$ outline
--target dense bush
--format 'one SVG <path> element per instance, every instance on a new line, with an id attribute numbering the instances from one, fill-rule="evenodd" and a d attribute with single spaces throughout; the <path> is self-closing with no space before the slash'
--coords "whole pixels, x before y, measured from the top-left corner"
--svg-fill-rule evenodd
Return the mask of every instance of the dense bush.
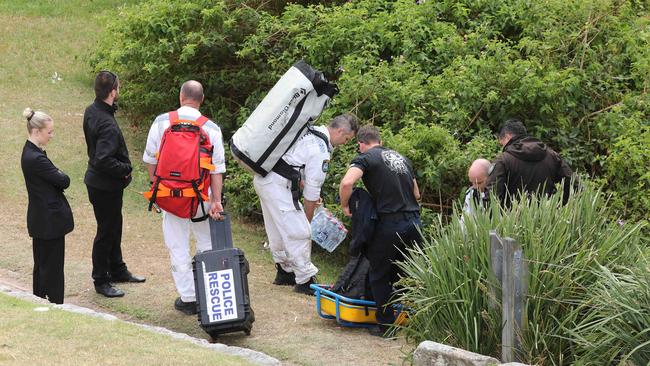
<path id="1" fill-rule="evenodd" d="M 586 186 L 562 207 L 560 194 L 547 199 L 518 202 L 507 212 L 494 205 L 488 211 L 464 216 L 464 225 L 456 215 L 448 225 L 437 224 L 435 232 L 423 245 L 412 250 L 403 266 L 407 275 L 400 301 L 409 305 L 415 311 L 404 331 L 411 341 L 433 340 L 496 357 L 500 356 L 501 317 L 500 298 L 491 294 L 490 288 L 498 288 L 491 271 L 489 231 L 494 228 L 501 237 L 513 237 L 524 250 L 530 272 L 528 293 L 525 304 L 521 349 L 517 357 L 527 364 L 569 365 L 582 360 L 584 364 L 607 365 L 623 356 L 639 351 L 634 348 L 642 344 L 643 353 L 637 353 L 637 357 L 647 356 L 647 345 L 650 340 L 650 318 L 647 311 L 648 299 L 648 276 L 647 237 L 642 234 L 642 225 L 621 224 L 610 218 L 603 193 Z M 617 271 L 625 267 L 641 269 L 622 273 L 624 283 L 613 287 L 610 276 L 619 276 Z M 629 332 L 625 337 L 620 331 Z"/>
<path id="2" fill-rule="evenodd" d="M 257 91 L 256 82 L 259 77 L 249 65 L 241 64 L 234 53 L 247 36 L 256 30 L 258 14 L 252 9 L 243 5 L 242 1 L 231 2 L 211 0 L 182 1 L 152 0 L 143 2 L 135 7 L 122 9 L 119 16 L 111 22 L 96 55 L 93 59 L 96 68 L 114 70 L 122 79 L 121 102 L 138 123 L 148 126 L 156 115 L 178 107 L 178 94 L 180 86 L 185 80 L 196 79 L 203 84 L 207 97 L 202 111 L 218 122 L 226 132 L 232 129 L 243 100 Z"/>
<path id="3" fill-rule="evenodd" d="M 648 165 L 647 128 L 650 115 L 647 93 L 650 76 L 650 22 L 646 0 L 550 0 L 545 2 L 490 0 L 438 0 L 417 5 L 411 0 L 384 0 L 334 1 L 312 6 L 308 0 L 285 6 L 283 1 L 206 0 L 174 1 L 150 0 L 136 7 L 123 9 L 121 16 L 113 20 L 95 61 L 97 66 L 117 70 L 125 81 L 123 99 L 131 114 L 149 118 L 176 105 L 177 88 L 184 79 L 193 78 L 205 83 L 207 99 L 205 112 L 223 125 L 226 137 L 241 124 L 281 74 L 298 59 L 303 59 L 336 79 L 341 91 L 323 117 L 323 122 L 339 112 L 354 112 L 365 122 L 383 126 L 387 140 L 415 161 L 428 207 L 443 211 L 455 201 L 466 184 L 464 176 L 467 163 L 478 156 L 493 158 L 496 145 L 487 138 L 506 117 L 520 116 L 532 132 L 561 153 L 575 169 L 601 179 L 629 218 L 643 218 L 650 207 L 646 172 L 641 167 Z M 332 164 L 332 177 L 340 177 L 354 151 L 340 151 Z M 240 213 L 255 212 L 254 197 L 235 198 Z M 334 197 L 336 181 L 328 180 L 325 196 Z M 399 137 L 430 128 L 431 132 L 417 138 Z M 230 180 L 241 188 L 247 184 L 244 178 Z"/>

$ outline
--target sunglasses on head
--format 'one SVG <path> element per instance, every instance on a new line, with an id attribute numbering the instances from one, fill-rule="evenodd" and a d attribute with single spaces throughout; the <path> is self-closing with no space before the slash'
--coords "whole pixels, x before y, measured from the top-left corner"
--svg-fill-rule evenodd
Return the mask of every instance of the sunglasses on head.
<path id="1" fill-rule="evenodd" d="M 118 78 L 116 74 L 108 70 L 103 70 L 99 72 L 102 73 L 108 73 L 112 78 L 112 85 L 111 90 L 112 90 L 116 89 L 117 85 Z"/>

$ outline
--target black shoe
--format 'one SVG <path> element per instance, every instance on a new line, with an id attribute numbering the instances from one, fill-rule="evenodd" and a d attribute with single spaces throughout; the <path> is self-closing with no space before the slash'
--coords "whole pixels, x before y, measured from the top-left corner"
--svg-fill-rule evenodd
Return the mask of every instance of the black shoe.
<path id="1" fill-rule="evenodd" d="M 368 331 L 371 335 L 384 338 L 391 338 L 388 334 L 389 327 L 384 325 L 378 324 L 368 328 Z"/>
<path id="2" fill-rule="evenodd" d="M 115 297 L 121 297 L 125 295 L 123 291 L 119 289 L 114 287 L 108 283 L 103 283 L 105 284 L 95 285 L 95 288 L 96 292 L 106 297 L 112 298 Z"/>
<path id="3" fill-rule="evenodd" d="M 295 285 L 293 290 L 294 292 L 309 295 L 314 296 L 314 290 L 310 288 L 310 285 L 313 284 L 317 283 L 315 277 L 311 277 L 306 283 L 301 284 L 297 284 Z"/>
<path id="4" fill-rule="evenodd" d="M 133 283 L 140 283 L 145 282 L 146 278 L 132 274 L 129 270 L 126 271 L 120 274 L 110 276 L 110 280 L 111 282 L 120 283 L 132 282 Z"/>
<path id="5" fill-rule="evenodd" d="M 187 315 L 192 315 L 197 314 L 197 305 L 196 301 L 186 302 L 182 301 L 180 297 L 178 297 L 175 301 L 174 305 L 175 309 L 180 311 Z"/>
<path id="6" fill-rule="evenodd" d="M 277 269 L 277 273 L 274 282 L 273 280 L 273 284 L 278 285 L 294 285 L 296 284 L 295 279 L 295 273 L 291 272 L 287 272 L 283 270 L 280 264 L 276 263 L 275 265 Z"/>

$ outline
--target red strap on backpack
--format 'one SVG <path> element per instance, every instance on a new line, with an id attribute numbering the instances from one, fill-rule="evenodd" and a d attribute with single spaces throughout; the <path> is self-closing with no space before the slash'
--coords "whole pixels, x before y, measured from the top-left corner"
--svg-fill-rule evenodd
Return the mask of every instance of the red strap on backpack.
<path id="1" fill-rule="evenodd" d="M 180 123 L 180 121 L 177 110 L 169 112 L 169 119 L 171 125 L 175 124 Z M 203 115 L 200 115 L 196 120 L 191 123 L 193 124 L 202 127 L 209 119 Z"/>

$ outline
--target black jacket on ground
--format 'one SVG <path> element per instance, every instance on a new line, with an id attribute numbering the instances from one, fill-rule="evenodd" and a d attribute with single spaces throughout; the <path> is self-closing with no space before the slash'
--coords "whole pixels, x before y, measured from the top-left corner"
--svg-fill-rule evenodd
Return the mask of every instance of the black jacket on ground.
<path id="1" fill-rule="evenodd" d="M 548 196 L 556 192 L 555 185 L 563 181 L 563 202 L 566 203 L 569 197 L 572 171 L 563 159 L 555 152 L 538 139 L 528 136 L 515 136 L 503 147 L 503 152 L 496 160 L 488 178 L 488 186 L 498 197 L 503 204 L 509 205 L 511 197 L 517 196 L 522 192 L 529 194 L 539 194 L 543 193 Z"/>
<path id="2" fill-rule="evenodd" d="M 21 161 L 21 165 L 28 194 L 27 223 L 28 232 L 31 237 L 46 240 L 50 240 L 62 237 L 73 230 L 74 226 L 72 211 L 62 191 L 70 186 L 70 180 L 67 175 L 55 167 L 44 151 L 28 140 L 24 146 Z"/>
<path id="3" fill-rule="evenodd" d="M 113 191 L 124 189 L 130 183 L 132 167 L 124 138 L 115 118 L 114 114 L 117 108 L 115 105 L 111 106 L 100 100 L 96 99 L 91 105 L 86 108 L 83 119 L 83 127 L 88 153 L 88 166 L 84 180 L 86 185 L 100 190 Z"/>
<path id="4" fill-rule="evenodd" d="M 363 189 L 358 187 L 353 190 L 351 197 L 350 195 L 349 204 L 350 210 L 352 214 L 352 223 L 351 228 L 352 236 L 349 248 L 349 252 L 351 256 L 356 256 L 363 252 L 374 235 L 375 227 L 378 221 L 378 216 L 373 199 L 369 193 Z"/>

